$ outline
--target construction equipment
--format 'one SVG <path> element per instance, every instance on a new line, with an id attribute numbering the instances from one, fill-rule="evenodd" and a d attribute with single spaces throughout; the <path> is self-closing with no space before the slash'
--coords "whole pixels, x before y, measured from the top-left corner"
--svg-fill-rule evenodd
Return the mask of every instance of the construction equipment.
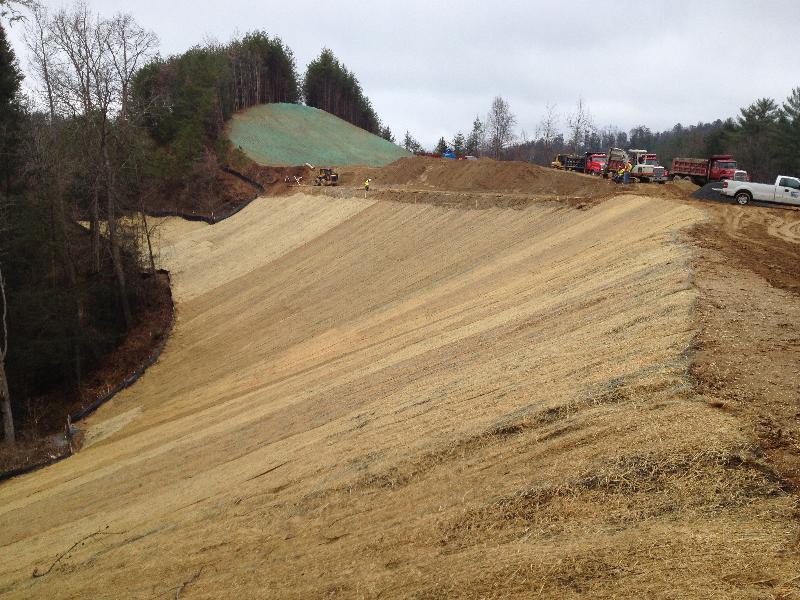
<path id="1" fill-rule="evenodd" d="M 584 172 L 593 175 L 601 175 L 608 161 L 608 157 L 605 153 L 591 152 L 585 152 L 585 167 Z"/>
<path id="2" fill-rule="evenodd" d="M 682 178 L 690 179 L 697 185 L 704 185 L 709 182 L 731 180 L 736 180 L 736 175 L 739 170 L 737 164 L 732 155 L 714 155 L 707 159 L 687 158 L 674 158 L 672 165 L 672 179 L 678 179 Z"/>
<path id="3" fill-rule="evenodd" d="M 628 151 L 633 166 L 631 177 L 638 181 L 646 183 L 650 182 L 664 184 L 667 179 L 667 170 L 659 164 L 657 155 L 646 150 L 636 150 L 632 149 Z"/>
<path id="4" fill-rule="evenodd" d="M 646 183 L 650 182 L 659 183 L 666 183 L 667 175 L 666 169 L 658 164 L 658 159 L 656 155 L 640 149 L 633 149 L 626 151 L 619 148 L 611 148 L 608 153 L 608 161 L 602 172 L 603 177 L 613 176 L 619 169 L 624 169 L 626 164 L 630 162 L 632 167 L 630 173 L 630 177 L 633 181 Z"/>
<path id="5" fill-rule="evenodd" d="M 320 168 L 318 176 L 314 179 L 313 186 L 334 186 L 338 185 L 339 175 L 331 168 Z"/>
<path id="6" fill-rule="evenodd" d="M 556 156 L 549 165 L 555 169 L 559 169 L 567 171 L 573 171 L 576 165 L 576 161 L 578 157 L 570 154 L 556 154 Z"/>

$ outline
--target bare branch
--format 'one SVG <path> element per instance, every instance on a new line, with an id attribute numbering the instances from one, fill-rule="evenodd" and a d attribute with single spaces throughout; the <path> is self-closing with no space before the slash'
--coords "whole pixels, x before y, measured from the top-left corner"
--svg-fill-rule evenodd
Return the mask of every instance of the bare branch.
<path id="1" fill-rule="evenodd" d="M 86 541 L 104 535 L 123 535 L 125 532 L 110 532 L 97 530 L 97 531 L 85 536 L 73 544 L 70 548 L 58 555 L 48 569 L 44 571 L 40 571 L 36 567 L 32 574 L 33 579 L 48 575 L 57 564 L 63 559 L 68 556 L 71 551 L 80 546 L 85 544 Z M 109 529 L 107 525 L 105 529 Z"/>
<path id="2" fill-rule="evenodd" d="M 497 96 L 493 101 L 490 111 L 487 117 L 487 130 L 489 138 L 489 143 L 495 159 L 499 159 L 502 151 L 506 146 L 512 142 L 514 138 L 513 127 L 516 123 L 516 117 L 511 113 L 509 103 L 500 96 Z"/>
<path id="3" fill-rule="evenodd" d="M 573 148 L 573 152 L 577 153 L 584 141 L 586 134 L 594 129 L 591 115 L 583 98 L 579 96 L 576 106 L 576 110 L 568 117 L 567 122 L 570 132 L 570 144 Z"/>
<path id="4" fill-rule="evenodd" d="M 557 105 L 548 102 L 545 107 L 545 113 L 538 127 L 538 132 L 540 139 L 544 142 L 545 151 L 549 154 L 555 139 L 558 134 L 559 115 L 556 111 Z"/>

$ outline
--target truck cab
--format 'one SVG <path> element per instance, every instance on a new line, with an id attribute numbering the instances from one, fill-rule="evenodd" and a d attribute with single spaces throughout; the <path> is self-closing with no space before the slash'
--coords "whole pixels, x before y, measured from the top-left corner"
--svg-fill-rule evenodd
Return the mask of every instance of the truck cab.
<path id="1" fill-rule="evenodd" d="M 800 178 L 780 175 L 776 179 L 774 184 L 767 184 L 729 180 L 724 181 L 721 191 L 723 195 L 735 198 L 738 203 L 742 205 L 746 204 L 753 200 L 800 206 Z"/>
<path id="2" fill-rule="evenodd" d="M 665 183 L 667 179 L 666 170 L 663 166 L 659 165 L 657 155 L 652 153 L 648 153 L 647 150 L 632 149 L 627 152 L 633 165 L 631 176 L 643 182 L 650 182 Z"/>
<path id="3" fill-rule="evenodd" d="M 710 158 L 709 172 L 708 181 L 722 181 L 735 179 L 736 172 L 738 169 L 737 162 L 734 160 L 732 155 L 715 155 Z"/>
<path id="4" fill-rule="evenodd" d="M 778 176 L 775 185 L 775 201 L 783 203 L 800 205 L 800 179 L 792 177 L 782 176 Z"/>
<path id="5" fill-rule="evenodd" d="M 587 152 L 585 156 L 585 172 L 591 175 L 601 175 L 605 169 L 609 157 L 604 153 L 599 153 Z"/>

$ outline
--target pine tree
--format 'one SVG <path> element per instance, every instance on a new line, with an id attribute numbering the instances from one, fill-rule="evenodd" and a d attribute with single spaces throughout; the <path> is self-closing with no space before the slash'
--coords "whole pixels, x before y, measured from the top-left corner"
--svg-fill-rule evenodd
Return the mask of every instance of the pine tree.
<path id="1" fill-rule="evenodd" d="M 388 125 L 380 128 L 380 137 L 390 142 L 395 143 L 395 138 L 390 129 Z"/>
<path id="2" fill-rule="evenodd" d="M 403 147 L 410 152 L 419 153 L 423 152 L 423 149 L 420 143 L 406 130 L 403 142 Z"/>
<path id="3" fill-rule="evenodd" d="M 476 116 L 474 121 L 472 130 L 466 140 L 465 149 L 466 154 L 474 156 L 479 156 L 483 145 L 484 145 L 485 131 L 484 126 L 479 117 Z"/>
<path id="4" fill-rule="evenodd" d="M 4 210 L 10 190 L 12 177 L 17 166 L 17 147 L 19 143 L 19 118 L 21 113 L 19 99 L 20 84 L 22 79 L 18 68 L 13 50 L 8 42 L 3 24 L 0 22 L 0 176 L 2 180 L 0 191 L 0 237 L 8 234 L 2 230 L 6 224 Z M 0 263 L 0 411 L 3 428 L 3 439 L 5 444 L 11 445 L 15 444 L 15 430 L 5 363 L 9 348 L 8 329 L 8 302 L 2 263 Z"/>
<path id="5" fill-rule="evenodd" d="M 757 100 L 749 106 L 741 109 L 738 124 L 736 151 L 736 156 L 744 166 L 756 180 L 767 180 L 775 178 L 779 152 L 777 143 L 778 125 L 781 112 L 776 102 L 770 98 L 762 98 Z"/>
<path id="6" fill-rule="evenodd" d="M 777 139 L 779 152 L 779 169 L 784 175 L 800 176 L 800 87 L 794 88 L 782 107 Z"/>
<path id="7" fill-rule="evenodd" d="M 447 152 L 448 148 L 448 144 L 444 137 L 441 137 L 438 142 L 434 150 L 435 153 L 440 154 Z"/>
<path id="8" fill-rule="evenodd" d="M 369 100 L 364 94 L 360 84 L 354 74 L 341 64 L 331 50 L 324 48 L 317 59 L 310 62 L 307 68 L 303 83 L 303 94 L 307 105 L 324 110 L 372 133 L 381 134 L 380 122 Z"/>
<path id="9" fill-rule="evenodd" d="M 19 126 L 22 112 L 20 102 L 19 94 L 22 77 L 18 68 L 14 52 L 7 39 L 4 27 L 0 22 L 0 188 L 5 194 L 9 193 L 12 175 L 17 166 L 17 147 L 19 143 Z"/>
<path id="10" fill-rule="evenodd" d="M 458 132 L 453 139 L 453 149 L 456 154 L 461 155 L 465 154 L 466 142 L 465 136 L 462 132 Z"/>

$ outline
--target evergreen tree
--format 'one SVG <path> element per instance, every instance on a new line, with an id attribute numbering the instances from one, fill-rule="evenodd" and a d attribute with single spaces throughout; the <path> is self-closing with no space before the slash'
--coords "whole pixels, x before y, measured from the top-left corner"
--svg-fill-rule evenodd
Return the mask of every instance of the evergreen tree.
<path id="1" fill-rule="evenodd" d="M 324 48 L 317 59 L 310 62 L 307 68 L 303 83 L 303 94 L 307 105 L 324 110 L 372 133 L 381 134 L 381 124 L 369 100 L 365 95 L 355 75 L 342 65 L 330 49 Z"/>
<path id="2" fill-rule="evenodd" d="M 423 149 L 420 143 L 407 131 L 406 131 L 403 142 L 403 147 L 410 152 L 417 153 L 423 152 Z"/>
<path id="3" fill-rule="evenodd" d="M 472 130 L 466 140 L 465 149 L 466 154 L 474 156 L 479 156 L 482 148 L 484 144 L 485 134 L 484 126 L 479 117 L 476 117 L 474 121 Z"/>
<path id="4" fill-rule="evenodd" d="M 6 373 L 6 360 L 10 344 L 8 330 L 8 296 L 4 274 L 5 247 L 8 234 L 8 208 L 12 177 L 18 164 L 17 151 L 19 143 L 19 120 L 21 115 L 19 96 L 21 77 L 12 48 L 8 42 L 4 26 L 0 22 L 0 175 L 2 183 L 0 190 L 0 419 L 3 430 L 3 440 L 5 444 L 11 445 L 15 443 L 15 429 L 8 381 Z"/>
<path id="5" fill-rule="evenodd" d="M 780 161 L 779 169 L 781 174 L 800 176 L 800 87 L 794 88 L 782 107 L 778 137 L 777 138 Z"/>
<path id="6" fill-rule="evenodd" d="M 736 137 L 735 149 L 736 157 L 756 180 L 770 180 L 776 175 L 777 163 L 777 140 L 778 124 L 781 113 L 779 107 L 773 99 L 767 98 L 762 98 L 757 100 L 749 106 L 741 109 Z"/>
<path id="7" fill-rule="evenodd" d="M 465 136 L 462 132 L 458 132 L 453 139 L 453 149 L 456 154 L 461 155 L 465 154 L 466 142 Z"/>
<path id="8" fill-rule="evenodd" d="M 441 137 L 437 143 L 434 150 L 435 153 L 440 154 L 447 152 L 448 148 L 448 144 L 444 137 Z"/>
<path id="9" fill-rule="evenodd" d="M 380 128 L 380 137 L 390 142 L 395 143 L 395 138 L 392 133 L 388 125 Z"/>
<path id="10" fill-rule="evenodd" d="M 10 191 L 12 176 L 18 165 L 17 149 L 20 141 L 20 124 L 22 116 L 19 93 L 22 77 L 18 68 L 14 52 L 7 39 L 4 27 L 0 22 L 0 191 L 7 195 Z"/>

